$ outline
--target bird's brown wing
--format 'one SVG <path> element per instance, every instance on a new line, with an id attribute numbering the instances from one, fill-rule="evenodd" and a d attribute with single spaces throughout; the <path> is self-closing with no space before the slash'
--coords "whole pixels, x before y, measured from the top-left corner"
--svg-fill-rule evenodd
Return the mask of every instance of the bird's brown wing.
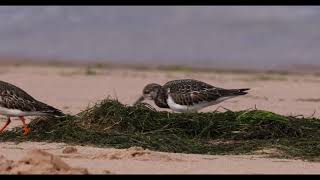
<path id="1" fill-rule="evenodd" d="M 190 79 L 187 79 L 183 80 L 179 80 L 171 81 L 166 84 L 162 87 L 168 91 L 168 95 L 170 95 L 175 103 L 182 105 L 192 105 L 204 102 L 211 102 L 216 100 L 222 97 L 234 96 L 246 94 L 244 91 L 249 89 L 225 89 L 217 87 L 215 87 L 209 84 L 199 81 Z"/>
<path id="2" fill-rule="evenodd" d="M 23 90 L 18 87 L 8 83 L 1 81 L 0 82 L 0 106 L 5 108 L 12 109 L 17 109 L 26 112 L 39 112 L 50 113 L 61 114 L 60 110 L 54 108 L 50 106 L 35 99 L 30 95 Z"/>

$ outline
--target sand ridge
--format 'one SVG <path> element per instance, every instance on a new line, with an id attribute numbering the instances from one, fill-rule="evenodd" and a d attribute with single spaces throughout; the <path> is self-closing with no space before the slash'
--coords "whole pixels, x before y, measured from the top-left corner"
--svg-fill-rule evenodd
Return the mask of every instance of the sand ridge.
<path id="1" fill-rule="evenodd" d="M 7 173 L 12 174 L 23 173 L 48 174 L 46 173 L 61 174 L 75 173 L 82 174 L 177 174 L 319 174 L 320 163 L 314 162 L 307 162 L 300 160 L 267 158 L 260 152 L 261 155 L 205 155 L 159 152 L 153 151 L 139 147 L 134 147 L 126 149 L 101 148 L 86 146 L 71 146 L 66 144 L 60 143 L 26 142 L 16 144 L 12 142 L 2 142 L 0 150 L 1 173 Z M 78 150 L 69 153 L 63 153 L 65 149 L 71 147 Z M 32 162 L 31 158 L 37 158 L 38 160 Z M 8 171 L 9 166 L 13 167 Z M 30 164 L 25 165 L 26 161 Z"/>
<path id="2" fill-rule="evenodd" d="M 3 156 L 4 155 L 0 156 L 0 173 L 7 174 L 88 174 L 88 170 L 84 168 L 77 168 L 71 167 L 58 157 L 45 151 L 38 149 L 34 149 L 34 150 L 27 152 L 25 157 L 20 160 L 16 161 L 7 159 Z"/>

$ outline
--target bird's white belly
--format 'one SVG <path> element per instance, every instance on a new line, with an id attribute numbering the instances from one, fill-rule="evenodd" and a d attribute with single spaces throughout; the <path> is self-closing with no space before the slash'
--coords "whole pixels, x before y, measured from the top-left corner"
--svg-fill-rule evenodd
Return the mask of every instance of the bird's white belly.
<path id="1" fill-rule="evenodd" d="M 175 112 L 195 112 L 201 109 L 210 105 L 212 105 L 208 102 L 205 102 L 197 104 L 195 104 L 191 106 L 182 105 L 175 103 L 170 95 L 169 94 L 167 101 L 167 103 L 170 108 L 171 109 Z"/>
<path id="2" fill-rule="evenodd" d="M 171 109 L 176 112 L 197 112 L 199 110 L 209 106 L 217 104 L 225 100 L 235 97 L 236 96 L 223 97 L 216 100 L 217 101 L 207 102 L 208 101 L 200 103 L 189 106 L 184 105 L 176 104 L 170 95 L 169 94 L 167 101 L 167 103 L 170 108 Z"/>
<path id="3" fill-rule="evenodd" d="M 0 107 L 0 115 L 8 116 L 13 117 L 26 116 L 30 116 L 39 115 L 43 113 L 37 112 L 26 112 L 16 109 L 10 109 L 2 107 Z"/>

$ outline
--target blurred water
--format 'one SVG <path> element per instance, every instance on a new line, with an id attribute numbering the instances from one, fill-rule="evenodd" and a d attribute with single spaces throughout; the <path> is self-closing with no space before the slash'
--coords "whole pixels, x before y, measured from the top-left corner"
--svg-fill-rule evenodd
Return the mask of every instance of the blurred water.
<path id="1" fill-rule="evenodd" d="M 249 6 L 228 7 L 220 6 L 171 6 L 155 7 L 149 6 L 133 7 L 101 6 L 34 6 L 0 6 L 0 56 L 17 56 L 53 58 L 59 58 L 71 61 L 93 61 L 131 63 L 172 64 L 206 66 L 222 66 L 254 68 L 269 68 L 274 69 L 292 64 L 315 64 L 320 65 L 320 6 L 306 6 L 282 7 L 263 6 L 259 7 Z"/>

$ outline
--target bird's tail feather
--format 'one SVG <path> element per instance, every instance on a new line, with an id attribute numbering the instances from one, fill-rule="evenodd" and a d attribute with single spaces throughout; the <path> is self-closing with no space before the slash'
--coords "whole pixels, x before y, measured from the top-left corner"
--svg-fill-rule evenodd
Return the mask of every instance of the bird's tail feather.
<path id="1" fill-rule="evenodd" d="M 249 92 L 245 92 L 251 89 L 247 88 L 243 88 L 241 89 L 230 89 L 229 91 L 230 95 L 245 95 Z"/>
<path id="2" fill-rule="evenodd" d="M 223 97 L 238 96 L 247 94 L 249 92 L 245 92 L 249 90 L 249 88 L 244 88 L 242 89 L 221 89 L 218 91 L 222 98 Z"/>
<path id="3" fill-rule="evenodd" d="M 42 112 L 45 113 L 49 116 L 51 116 L 62 117 L 66 115 L 60 110 L 52 107 L 52 109 L 49 109 L 45 111 Z"/>
<path id="4" fill-rule="evenodd" d="M 41 108 L 42 110 L 40 111 L 48 116 L 52 116 L 61 117 L 66 116 L 62 111 L 49 105 L 42 103 L 42 108 Z"/>

